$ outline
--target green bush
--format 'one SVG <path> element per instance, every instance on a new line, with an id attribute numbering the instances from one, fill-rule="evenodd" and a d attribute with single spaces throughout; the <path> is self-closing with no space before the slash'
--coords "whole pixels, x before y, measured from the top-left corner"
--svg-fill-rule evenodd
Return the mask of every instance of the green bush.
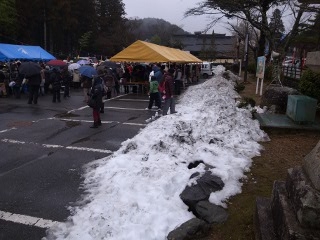
<path id="1" fill-rule="evenodd" d="M 254 63 L 249 63 L 247 69 L 248 73 L 253 74 L 257 73 L 256 72 L 256 64 Z"/>
<path id="2" fill-rule="evenodd" d="M 239 104 L 238 107 L 241 108 L 245 107 L 249 105 L 251 105 L 251 107 L 254 107 L 256 104 L 255 100 L 252 98 L 246 97 L 245 96 Z"/>
<path id="3" fill-rule="evenodd" d="M 299 89 L 301 93 L 310 97 L 312 97 L 320 101 L 320 73 L 317 73 L 309 69 L 308 68 L 303 74 L 300 80 L 299 87 Z"/>
<path id="4" fill-rule="evenodd" d="M 242 83 L 238 83 L 238 81 L 234 82 L 237 84 L 234 86 L 234 90 L 238 93 L 239 93 L 245 89 L 245 85 Z"/>
<path id="5" fill-rule="evenodd" d="M 265 70 L 264 79 L 267 81 L 271 81 L 272 79 L 272 75 L 273 67 L 270 63 L 268 66 L 267 64 Z"/>

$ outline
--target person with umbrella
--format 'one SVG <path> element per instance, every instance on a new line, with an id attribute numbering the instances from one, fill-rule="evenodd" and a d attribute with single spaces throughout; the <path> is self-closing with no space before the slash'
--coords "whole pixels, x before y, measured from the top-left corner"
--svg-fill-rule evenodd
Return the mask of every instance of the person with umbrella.
<path id="1" fill-rule="evenodd" d="M 90 93 L 90 90 L 92 86 L 92 81 L 94 76 L 97 75 L 98 75 L 96 69 L 90 66 L 82 66 L 79 68 L 79 72 L 81 76 L 81 80 L 80 80 L 82 84 L 84 95 L 84 102 L 86 102 L 87 103 L 89 99 L 88 98 L 88 93 Z"/>
<path id="2" fill-rule="evenodd" d="M 38 100 L 39 91 L 41 82 L 41 73 L 40 75 L 41 68 L 39 64 L 34 62 L 24 62 L 22 63 L 21 63 L 18 69 L 19 73 L 24 75 L 27 80 L 27 85 L 29 93 L 28 102 L 28 104 L 33 104 L 31 103 L 37 104 Z"/>

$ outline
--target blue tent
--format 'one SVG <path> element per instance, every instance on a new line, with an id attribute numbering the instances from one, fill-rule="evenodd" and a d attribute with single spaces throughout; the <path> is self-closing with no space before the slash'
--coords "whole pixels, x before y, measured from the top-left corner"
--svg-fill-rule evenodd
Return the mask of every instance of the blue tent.
<path id="1" fill-rule="evenodd" d="M 0 43 L 0 61 L 7 61 L 16 59 L 23 60 L 48 61 L 56 58 L 39 46 L 32 46 L 20 45 L 4 44 Z"/>

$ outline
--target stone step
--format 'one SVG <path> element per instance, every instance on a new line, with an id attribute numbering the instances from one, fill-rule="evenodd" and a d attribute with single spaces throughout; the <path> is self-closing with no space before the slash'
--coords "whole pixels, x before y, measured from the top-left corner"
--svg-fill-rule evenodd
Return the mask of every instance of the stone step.
<path id="1" fill-rule="evenodd" d="M 288 195 L 286 189 L 286 183 L 282 181 L 275 181 L 274 183 L 271 202 L 271 210 L 274 223 L 274 227 L 276 235 L 277 235 L 277 239 L 286 240 L 320 240 L 320 231 L 316 230 L 302 228 L 297 219 L 295 212 L 291 203 L 289 199 L 288 200 Z"/>
<path id="2" fill-rule="evenodd" d="M 256 206 L 254 218 L 255 238 L 255 240 L 276 240 L 276 235 L 275 235 L 273 222 L 270 205 L 271 205 L 271 199 L 269 198 L 257 197 L 256 200 Z"/>
<path id="3" fill-rule="evenodd" d="M 320 191 L 316 190 L 301 166 L 297 166 L 288 170 L 286 182 L 286 189 L 290 200 L 292 204 L 297 218 L 301 226 L 305 228 L 311 228 L 315 229 L 320 230 Z"/>

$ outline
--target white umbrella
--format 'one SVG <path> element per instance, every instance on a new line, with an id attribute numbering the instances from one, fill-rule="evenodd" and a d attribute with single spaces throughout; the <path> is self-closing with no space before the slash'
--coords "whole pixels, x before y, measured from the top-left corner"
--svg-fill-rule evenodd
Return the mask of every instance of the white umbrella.
<path id="1" fill-rule="evenodd" d="M 73 63 L 69 65 L 68 68 L 69 71 L 75 71 L 73 70 L 78 69 L 82 66 L 81 65 L 77 63 Z"/>

